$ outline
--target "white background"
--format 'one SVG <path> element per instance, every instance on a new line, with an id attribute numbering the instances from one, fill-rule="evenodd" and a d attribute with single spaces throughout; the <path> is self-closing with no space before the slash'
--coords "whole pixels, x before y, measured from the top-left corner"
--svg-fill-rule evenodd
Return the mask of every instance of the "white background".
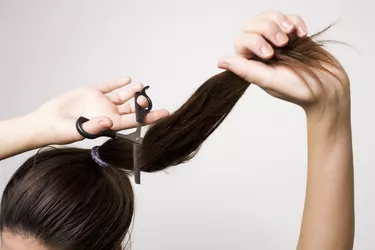
<path id="1" fill-rule="evenodd" d="M 65 91 L 84 85 L 113 80 L 129 75 L 135 80 L 151 85 L 149 92 L 157 108 L 177 109 L 203 81 L 219 71 L 215 65 L 221 56 L 233 53 L 233 40 L 240 32 L 245 21 L 263 11 L 274 10 L 301 15 L 306 21 L 310 34 L 318 31 L 339 19 L 339 23 L 324 37 L 349 43 L 353 48 L 337 45 L 330 48 L 345 67 L 351 79 L 352 97 L 352 115 L 355 159 L 356 229 L 355 249 L 374 249 L 375 241 L 375 184 L 374 133 L 375 83 L 374 79 L 375 53 L 372 46 L 375 40 L 373 14 L 374 6 L 370 0 L 301 1 L 297 0 L 242 1 L 238 0 L 142 1 L 80 1 L 74 0 L 56 1 L 46 0 L 20 1 L 0 0 L 0 119 L 22 115 L 33 110 L 47 100 Z M 162 173 L 143 175 L 143 184 L 135 188 L 137 207 L 133 237 L 133 249 L 181 250 L 202 249 L 228 250 L 257 249 L 295 249 L 298 237 L 304 198 L 306 173 L 306 133 L 304 112 L 296 106 L 270 97 L 252 85 L 232 112 L 220 127 L 207 141 L 197 156 L 190 162 Z M 32 152 L 0 162 L 0 192 L 15 170 Z M 84 142 L 82 146 L 89 147 L 98 142 Z"/>

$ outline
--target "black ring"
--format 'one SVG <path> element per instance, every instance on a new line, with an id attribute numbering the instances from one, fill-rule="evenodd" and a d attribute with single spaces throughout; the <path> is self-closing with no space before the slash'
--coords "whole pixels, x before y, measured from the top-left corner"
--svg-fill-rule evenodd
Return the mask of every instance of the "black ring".
<path id="1" fill-rule="evenodd" d="M 141 92 L 141 96 L 142 94 L 146 99 L 148 103 L 148 105 L 147 109 L 143 109 L 148 112 L 151 111 L 151 110 L 153 106 L 153 104 L 151 98 L 147 95 L 145 91 L 150 87 L 148 86 L 146 86 L 146 88 L 145 86 Z M 139 97 L 138 95 L 137 98 Z"/>
<path id="2" fill-rule="evenodd" d="M 116 138 L 116 132 L 112 130 L 108 129 L 103 131 L 98 134 L 91 134 L 87 132 L 82 128 L 82 124 L 90 120 L 84 117 L 80 117 L 79 119 L 78 117 L 76 124 L 76 128 L 79 134 L 85 138 L 88 139 L 95 139 L 101 137 L 105 137 Z"/>
<path id="3" fill-rule="evenodd" d="M 141 90 L 143 91 L 137 92 L 135 94 L 135 98 L 134 96 L 135 101 L 136 121 L 142 124 L 146 115 L 146 114 L 150 112 L 153 106 L 152 101 L 145 91 L 150 87 L 148 86 L 145 87 Z M 148 103 L 148 105 L 147 109 L 144 108 L 138 104 L 137 100 L 139 96 L 144 96 L 146 99 Z"/>

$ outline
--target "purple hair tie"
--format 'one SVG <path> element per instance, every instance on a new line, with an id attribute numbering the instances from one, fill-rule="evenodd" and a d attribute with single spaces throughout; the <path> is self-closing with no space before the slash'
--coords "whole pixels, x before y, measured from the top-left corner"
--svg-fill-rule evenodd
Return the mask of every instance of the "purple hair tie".
<path id="1" fill-rule="evenodd" d="M 96 146 L 92 148 L 91 153 L 92 158 L 99 166 L 104 167 L 104 168 L 109 166 L 109 164 L 104 161 L 100 158 L 98 150 L 100 149 L 98 148 L 100 147 Z"/>

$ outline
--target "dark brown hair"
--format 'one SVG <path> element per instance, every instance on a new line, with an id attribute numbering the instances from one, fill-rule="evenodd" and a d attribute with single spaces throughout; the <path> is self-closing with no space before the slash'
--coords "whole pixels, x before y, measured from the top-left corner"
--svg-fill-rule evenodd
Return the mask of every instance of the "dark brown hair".
<path id="1" fill-rule="evenodd" d="M 114 250 L 118 248 L 128 232 L 134 212 L 134 200 L 132 187 L 129 176 L 133 167 L 132 146 L 129 142 L 121 139 L 110 139 L 99 148 L 99 154 L 102 160 L 110 164 L 107 168 L 99 167 L 92 158 L 88 149 L 70 148 L 59 148 L 43 151 L 28 159 L 16 172 L 8 183 L 2 196 L 0 225 L 2 230 L 35 238 L 52 249 L 77 250 Z M 141 170 L 145 172 L 153 172 L 162 170 L 189 160 L 197 153 L 202 144 L 215 130 L 227 116 L 250 84 L 233 73 L 225 71 L 208 80 L 197 89 L 186 103 L 169 117 L 160 120 L 149 129 L 144 138 L 140 156 Z M 322 68 L 321 62 L 332 64 L 333 57 L 321 47 L 322 43 L 315 42 L 308 38 L 296 39 L 283 48 L 275 48 L 275 56 L 269 60 L 254 59 L 268 64 L 283 65 L 294 68 L 313 74 L 312 68 Z"/>

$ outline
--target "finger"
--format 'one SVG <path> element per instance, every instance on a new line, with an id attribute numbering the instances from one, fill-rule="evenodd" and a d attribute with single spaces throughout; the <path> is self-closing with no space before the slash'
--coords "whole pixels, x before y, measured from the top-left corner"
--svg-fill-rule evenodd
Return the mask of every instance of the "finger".
<path id="1" fill-rule="evenodd" d="M 125 77 L 124 79 L 116 81 L 113 81 L 105 83 L 101 83 L 94 86 L 95 88 L 104 94 L 108 93 L 114 90 L 122 87 L 127 85 L 131 82 L 131 78 L 129 77 Z"/>
<path id="2" fill-rule="evenodd" d="M 135 113 L 135 105 L 134 101 L 132 102 L 128 102 L 117 106 L 118 112 L 121 115 L 132 113 Z M 140 96 L 137 100 L 137 102 L 141 107 L 146 108 L 148 107 L 148 103 L 147 99 L 143 96 Z"/>
<path id="3" fill-rule="evenodd" d="M 112 127 L 113 125 L 113 123 L 111 119 L 107 117 L 95 117 L 86 122 L 82 124 L 82 128 L 88 133 L 93 134 L 97 134 L 106 129 L 108 129 Z"/>
<path id="4" fill-rule="evenodd" d="M 114 91 L 110 93 L 107 95 L 112 102 L 117 105 L 120 105 L 125 103 L 134 97 L 135 93 L 141 91 L 143 88 L 143 84 L 141 83 L 134 83 L 136 84 L 132 84 L 130 88 L 130 85 L 129 88 L 122 90 Z"/>
<path id="5" fill-rule="evenodd" d="M 121 130 L 126 129 L 133 128 L 137 126 L 136 117 L 135 113 L 130 113 L 132 114 L 126 114 L 122 116 L 121 115 L 121 120 L 119 126 L 120 127 L 115 129 L 117 130 Z M 158 120 L 165 117 L 169 116 L 169 112 L 167 110 L 161 109 L 163 110 L 156 110 L 152 111 L 145 116 L 144 125 L 152 124 L 156 122 Z"/>
<path id="6" fill-rule="evenodd" d="M 168 110 L 162 109 L 163 110 L 158 110 L 152 111 L 146 115 L 145 119 L 144 124 L 152 124 L 156 122 L 158 120 L 165 117 L 169 116 L 170 114 Z"/>
<path id="7" fill-rule="evenodd" d="M 244 28 L 244 32 L 247 33 L 254 33 L 260 35 L 264 37 L 276 46 L 280 47 L 286 45 L 289 40 L 288 36 L 284 33 L 284 32 L 276 23 L 271 20 L 265 18 L 257 17 L 250 20 L 245 24 Z"/>
<path id="8" fill-rule="evenodd" d="M 305 37 L 308 33 L 307 27 L 304 21 L 300 16 L 292 14 L 288 14 L 290 15 L 285 15 L 295 24 L 297 31 L 297 36 L 300 37 Z"/>
<path id="9" fill-rule="evenodd" d="M 234 73 L 244 79 L 250 83 L 253 83 L 261 87 L 268 87 L 271 83 L 274 73 L 274 69 L 270 66 L 260 62 L 246 59 L 240 56 L 230 56 L 221 59 L 218 64 L 219 68 L 225 69 L 230 71 Z"/>
<path id="10" fill-rule="evenodd" d="M 275 11 L 268 11 L 270 12 L 265 12 L 258 16 L 262 17 L 260 18 L 268 19 L 272 21 L 278 25 L 286 34 L 291 34 L 296 28 L 295 23 L 285 15 L 283 13 Z"/>
<path id="11" fill-rule="evenodd" d="M 262 58 L 267 59 L 271 58 L 273 56 L 274 52 L 273 48 L 269 45 L 269 44 L 261 35 L 255 34 L 246 33 L 237 37 L 235 41 L 235 51 L 240 55 L 246 58 L 250 59 L 254 54 Z"/>

